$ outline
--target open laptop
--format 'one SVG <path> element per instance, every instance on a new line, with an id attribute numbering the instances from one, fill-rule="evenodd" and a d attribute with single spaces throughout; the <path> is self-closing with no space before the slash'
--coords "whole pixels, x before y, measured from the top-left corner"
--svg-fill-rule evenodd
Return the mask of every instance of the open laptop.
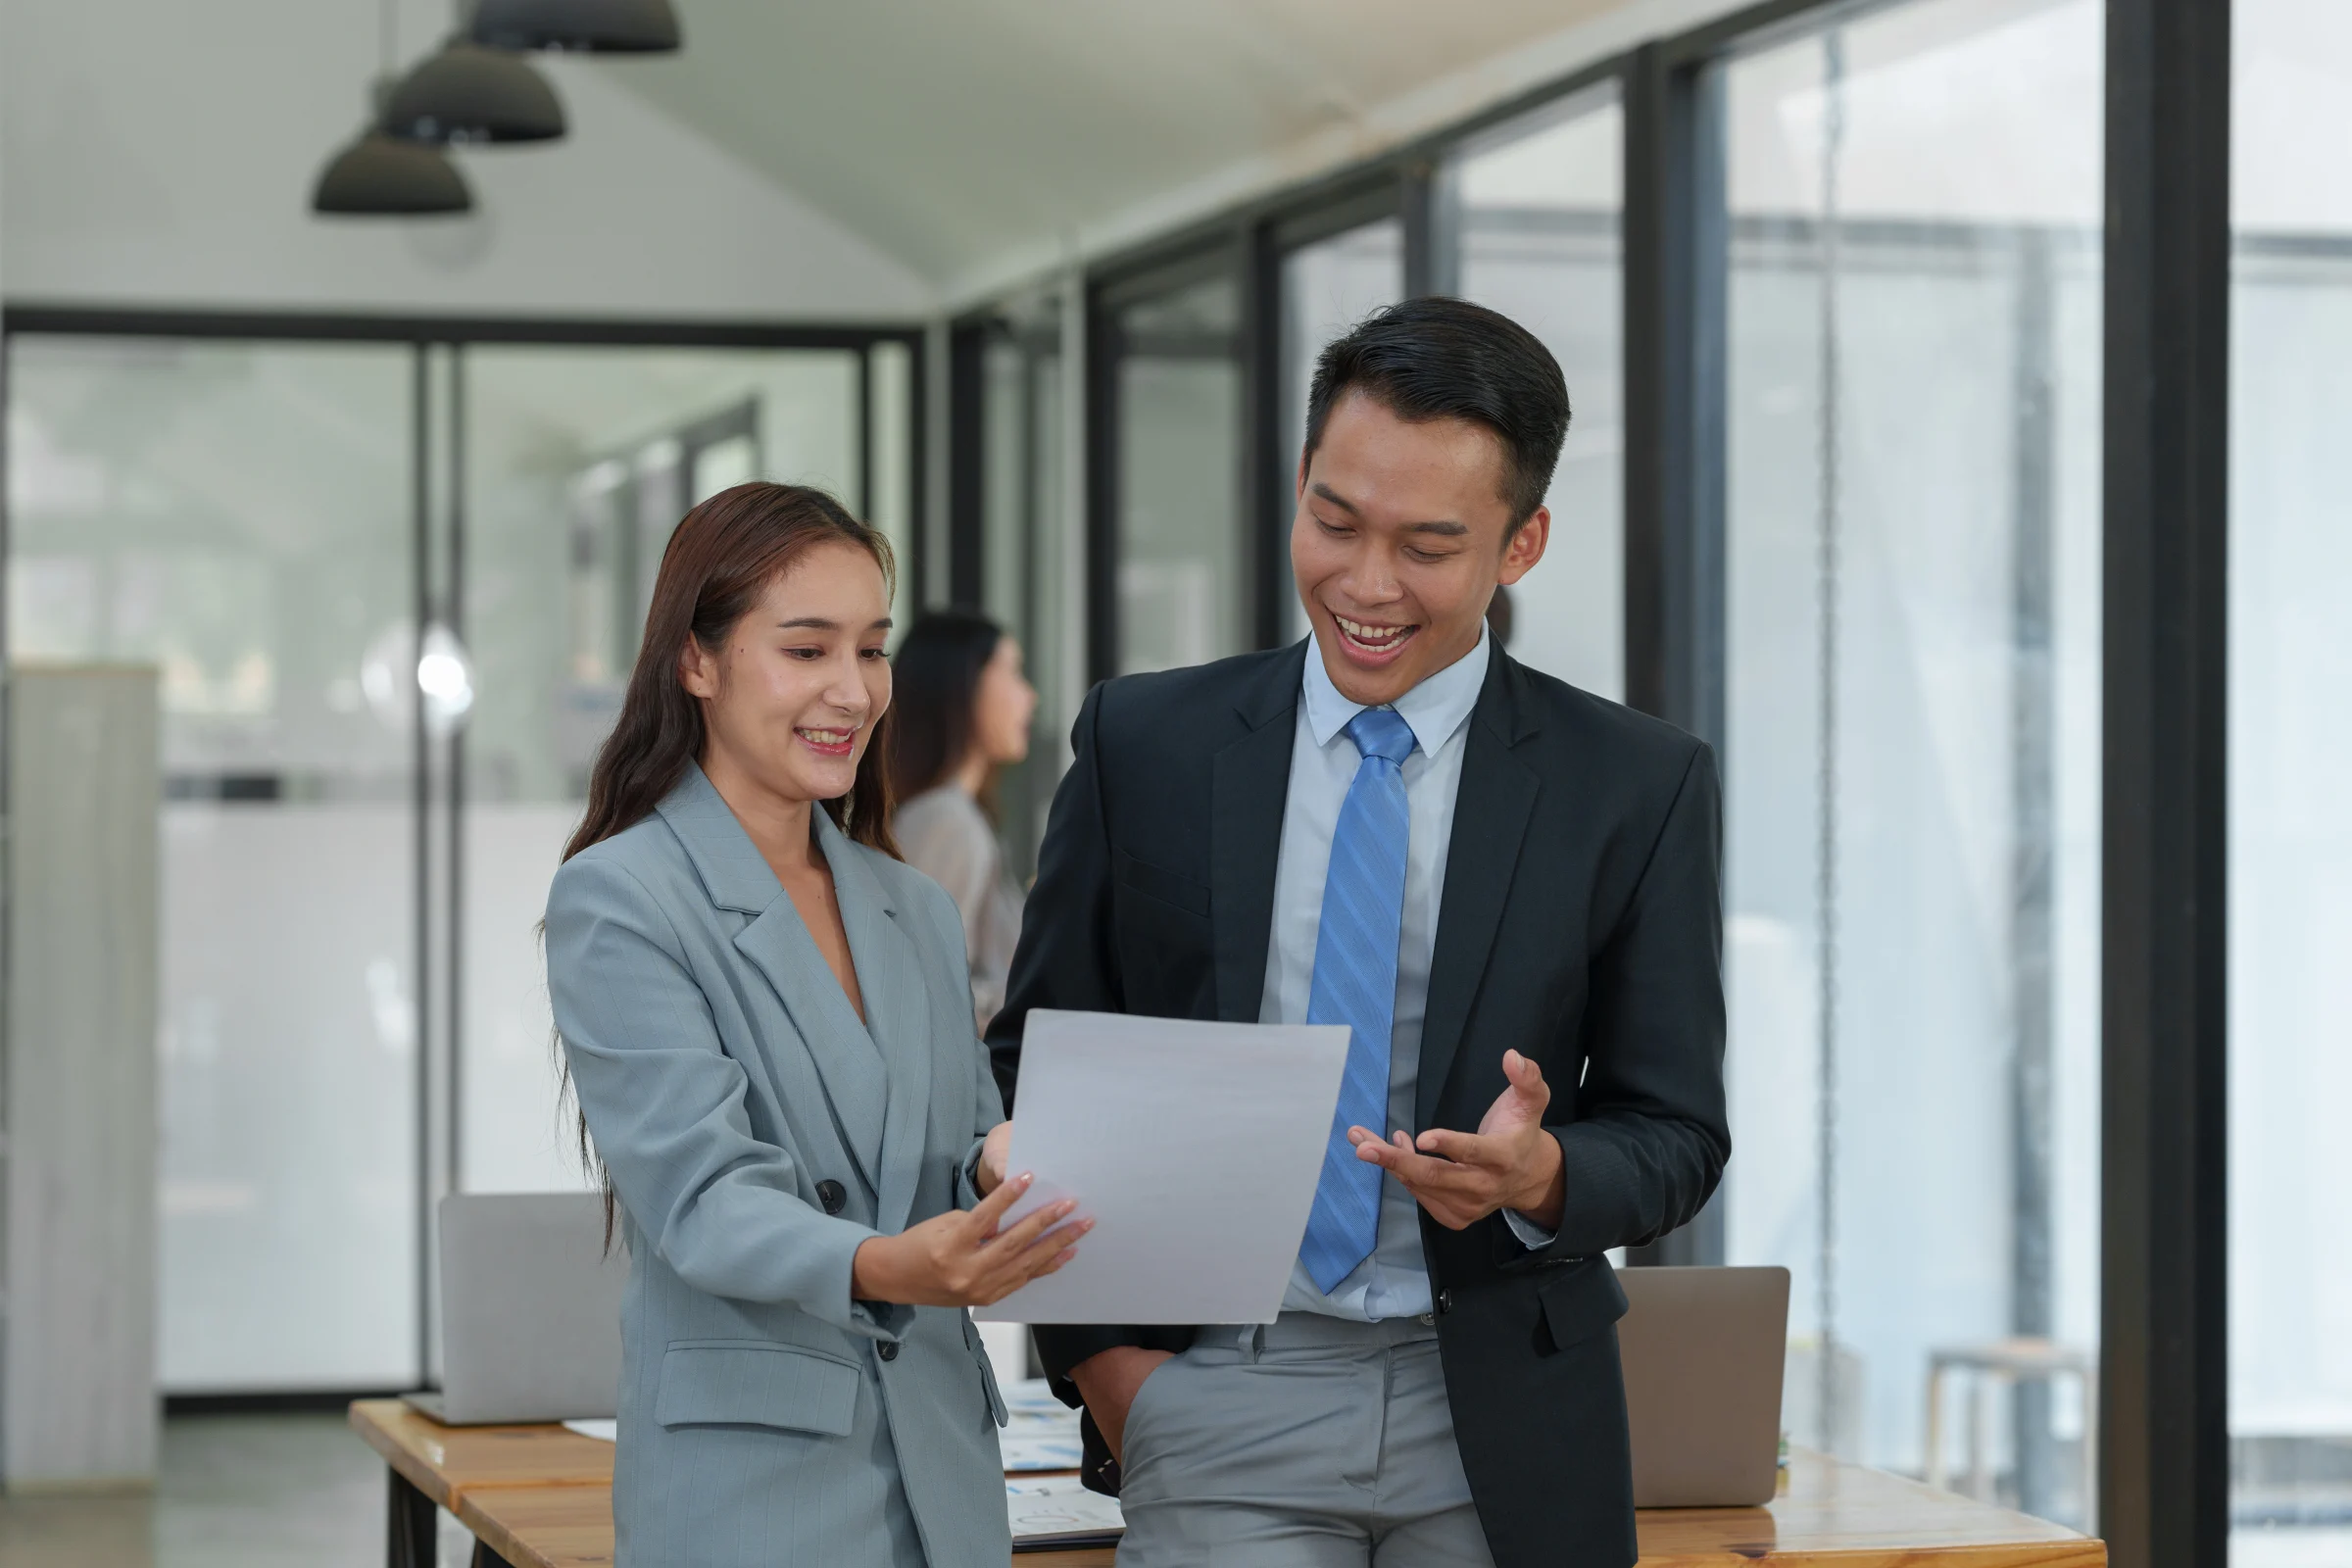
<path id="1" fill-rule="evenodd" d="M 1634 1267 L 1618 1272 L 1630 1308 L 1617 1325 L 1631 1428 L 1635 1500 L 1637 1507 L 1742 1506 L 1766 1503 L 1776 1492 L 1789 1281 L 1788 1270 L 1778 1267 Z"/>
<path id="2" fill-rule="evenodd" d="M 616 1237 L 610 1254 L 605 1251 L 603 1199 L 598 1193 L 448 1196 L 439 1204 L 443 1366 L 442 1389 L 405 1396 L 410 1405 L 450 1425 L 544 1422 L 579 1418 L 612 1418 L 615 1413 L 620 1357 L 618 1314 L 629 1264 Z"/>

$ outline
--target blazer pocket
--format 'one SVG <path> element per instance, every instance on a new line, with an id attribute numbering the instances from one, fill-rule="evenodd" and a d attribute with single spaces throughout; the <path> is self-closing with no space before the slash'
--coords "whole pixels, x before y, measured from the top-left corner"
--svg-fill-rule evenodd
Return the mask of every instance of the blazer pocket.
<path id="1" fill-rule="evenodd" d="M 1204 885 L 1138 858 L 1115 847 L 1112 852 L 1114 880 L 1128 889 L 1202 917 L 1210 914 L 1210 889 Z"/>
<path id="2" fill-rule="evenodd" d="M 1612 1325 L 1628 1311 L 1628 1300 L 1606 1257 L 1594 1256 L 1571 1265 L 1542 1270 L 1537 1274 L 1537 1288 L 1544 1319 L 1549 1332 L 1554 1352 L 1579 1344 Z"/>
<path id="3" fill-rule="evenodd" d="M 672 1343 L 662 1356 L 655 1418 L 663 1428 L 710 1424 L 748 1425 L 844 1438 L 853 1431 L 861 1373 L 851 1361 L 806 1348 L 769 1342 L 716 1341 Z"/>
<path id="4" fill-rule="evenodd" d="M 1002 1394 L 999 1381 L 984 1344 L 967 1310 L 961 1314 L 965 1342 L 983 1381 L 990 1419 L 996 1427 L 1003 1428 L 1008 1424 L 1008 1410 Z"/>

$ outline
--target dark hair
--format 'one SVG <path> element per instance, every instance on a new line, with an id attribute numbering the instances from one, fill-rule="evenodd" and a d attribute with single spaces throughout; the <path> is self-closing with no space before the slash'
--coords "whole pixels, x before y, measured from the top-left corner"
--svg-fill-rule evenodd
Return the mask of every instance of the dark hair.
<path id="1" fill-rule="evenodd" d="M 886 536 L 853 516 L 833 497 L 810 487 L 751 481 L 718 493 L 689 511 L 668 540 L 659 568 L 640 649 L 614 728 L 599 750 L 591 772 L 586 813 L 563 853 L 566 859 L 647 818 L 698 759 L 706 741 L 701 703 L 683 687 L 678 668 L 689 637 L 714 655 L 771 583 L 820 543 L 838 542 L 863 550 L 877 562 L 888 586 L 895 583 L 895 562 Z M 897 857 L 889 822 L 891 796 L 883 756 L 890 748 L 890 711 L 884 710 L 848 796 L 824 802 L 824 808 L 851 839 Z"/>
<path id="2" fill-rule="evenodd" d="M 564 848 L 564 860 L 646 819 L 700 757 L 706 738 L 701 704 L 682 684 L 678 668 L 689 637 L 714 655 L 773 582 L 818 545 L 836 541 L 866 551 L 882 569 L 887 591 L 895 584 L 895 562 L 886 536 L 856 518 L 828 494 L 802 486 L 753 481 L 718 493 L 689 511 L 670 537 L 659 568 L 640 647 L 616 723 L 595 757 L 584 818 Z M 884 710 L 848 796 L 823 802 L 824 808 L 853 840 L 898 857 L 890 826 L 891 793 L 882 755 L 890 745 L 890 710 Z M 609 1174 L 595 1153 L 584 1108 L 577 1112 L 576 1131 L 582 1161 L 603 1183 L 607 1249 L 614 1236 L 615 1197 Z M 557 1040 L 560 1098 L 570 1091 L 568 1063 Z"/>
<path id="3" fill-rule="evenodd" d="M 1301 462 L 1312 459 L 1331 412 L 1345 392 L 1360 391 L 1402 420 L 1420 422 L 1450 418 L 1478 423 L 1496 434 L 1504 451 L 1502 498 L 1510 510 L 1509 536 L 1543 504 L 1572 416 L 1566 387 L 1556 359 L 1533 333 L 1494 311 L 1457 299 L 1429 295 L 1393 305 L 1372 314 L 1321 351 L 1311 385 Z"/>
<path id="4" fill-rule="evenodd" d="M 976 698 L 983 673 L 1004 639 L 1003 627 L 984 614 L 952 610 L 925 613 L 910 628 L 893 656 L 894 690 L 892 731 L 888 768 L 893 799 L 904 801 L 939 785 L 965 762 L 974 742 Z"/>

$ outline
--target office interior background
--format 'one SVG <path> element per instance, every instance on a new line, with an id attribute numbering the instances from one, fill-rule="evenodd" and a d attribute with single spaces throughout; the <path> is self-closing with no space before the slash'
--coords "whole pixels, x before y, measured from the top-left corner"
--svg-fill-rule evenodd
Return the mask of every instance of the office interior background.
<path id="1" fill-rule="evenodd" d="M 2108 1535 L 2120 1561 L 2352 1564 L 2352 817 L 2343 809 L 2352 653 L 2352 10 L 2337 0 L 1516 1 L 1465 8 L 1290 0 L 831 8 L 685 0 L 679 55 L 544 59 L 570 126 L 551 147 L 460 150 L 475 208 L 455 219 L 320 219 L 305 210 L 316 169 L 359 125 L 386 17 L 364 3 L 14 0 L 0 19 L 0 296 L 5 298 L 6 652 L 11 680 L 6 1479 L 26 1492 L 45 1476 L 36 1378 L 56 1171 L 152 1200 L 120 1279 L 152 1301 L 153 1387 L 182 1425 L 431 1381 L 437 1367 L 428 1222 L 442 1193 L 577 1188 L 533 925 L 624 676 L 666 530 L 694 500 L 753 475 L 826 485 L 890 533 L 903 564 L 898 610 L 978 605 L 1014 630 L 1042 694 L 1032 756 L 1003 792 L 1006 852 L 1025 875 L 1088 684 L 1298 638 L 1283 545 L 1312 355 L 1366 311 L 1417 292 L 1459 293 L 1524 320 L 1559 357 L 1575 403 L 1546 560 L 1510 597 L 1516 658 L 1690 727 L 1720 748 L 1727 786 L 1725 947 L 1735 1160 L 1703 1218 L 1632 1261 L 1775 1262 L 1794 1273 L 1785 1425 L 1792 1439 Z M 43 822 L 42 676 L 98 665 L 153 672 L 153 953 L 152 1150 L 76 1167 L 43 1106 L 86 1103 L 53 1054 L 77 1026 L 25 1001 L 42 974 Z M 389 10 L 393 60 L 428 52 L 449 24 L 440 0 Z"/>

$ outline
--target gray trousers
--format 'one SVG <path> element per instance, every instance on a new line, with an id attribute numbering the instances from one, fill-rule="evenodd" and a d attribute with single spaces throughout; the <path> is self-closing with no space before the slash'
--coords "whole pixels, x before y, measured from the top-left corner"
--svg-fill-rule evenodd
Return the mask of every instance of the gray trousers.
<path id="1" fill-rule="evenodd" d="M 1124 1430 L 1121 1501 L 1128 1528 L 1117 1555 L 1123 1568 L 1493 1568 L 1458 1454 L 1433 1322 L 1415 1317 L 1370 1324 L 1287 1312 L 1272 1326 L 1205 1328 L 1190 1350 L 1156 1368 L 1138 1394 Z"/>

